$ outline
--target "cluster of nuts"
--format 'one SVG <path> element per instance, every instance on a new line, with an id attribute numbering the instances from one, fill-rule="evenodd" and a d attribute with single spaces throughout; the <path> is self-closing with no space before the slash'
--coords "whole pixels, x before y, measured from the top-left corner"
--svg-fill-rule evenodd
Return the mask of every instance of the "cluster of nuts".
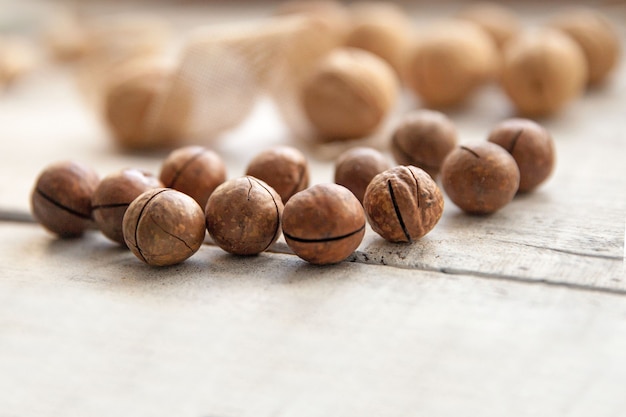
<path id="1" fill-rule="evenodd" d="M 300 257 L 314 264 L 332 264 L 346 259 L 360 244 L 365 233 L 367 219 L 374 230 L 390 242 L 411 242 L 427 234 L 442 216 L 443 197 L 433 179 L 422 169 L 412 166 L 389 167 L 384 157 L 373 149 L 355 149 L 337 162 L 337 183 L 310 185 L 308 162 L 302 153 L 294 148 L 281 146 L 269 149 L 259 154 L 249 162 L 245 176 L 227 180 L 224 163 L 215 152 L 199 146 L 190 146 L 174 150 L 163 162 L 159 177 L 138 169 L 125 169 L 100 178 L 94 170 L 77 162 L 60 162 L 47 167 L 37 179 L 31 201 L 34 217 L 48 230 L 61 237 L 78 237 L 90 228 L 97 228 L 109 239 L 128 248 L 141 260 L 151 265 L 171 265 L 185 260 L 200 248 L 207 230 L 215 243 L 227 252 L 238 255 L 254 255 L 266 250 L 283 234 L 287 244 Z"/>
<path id="2" fill-rule="evenodd" d="M 419 110 L 408 114 L 396 128 L 391 139 L 391 149 L 396 161 L 401 164 L 412 165 L 422 168 L 435 179 L 440 175 L 443 188 L 450 199 L 465 212 L 479 214 L 493 213 L 511 201 L 516 194 L 532 191 L 547 179 L 553 171 L 555 160 L 554 142 L 547 130 L 535 122 L 528 119 L 515 118 L 502 121 L 492 129 L 488 136 L 487 142 L 459 146 L 456 128 L 444 114 L 430 110 Z"/>
<path id="3" fill-rule="evenodd" d="M 512 10 L 500 4 L 483 3 L 470 5 L 453 17 L 437 21 L 425 28 L 416 28 L 407 13 L 397 5 L 383 1 L 357 2 L 348 6 L 333 0 L 295 0 L 281 3 L 268 23 L 234 35 L 230 31 L 189 38 L 174 66 L 165 68 L 158 62 L 168 32 L 157 22 L 134 20 L 107 23 L 86 28 L 74 17 L 60 23 L 47 34 L 47 43 L 58 58 L 97 57 L 92 66 L 99 75 L 96 83 L 88 79 L 88 84 L 101 85 L 101 114 L 118 146 L 128 149 L 177 148 L 187 140 L 208 139 L 240 123 L 252 109 L 258 92 L 269 93 L 295 136 L 310 136 L 322 142 L 363 138 L 379 132 L 396 104 L 402 87 L 412 91 L 425 107 L 442 110 L 462 104 L 481 87 L 491 82 L 498 82 L 520 116 L 534 117 L 554 114 L 583 93 L 586 87 L 603 83 L 616 68 L 620 52 L 619 37 L 609 20 L 596 10 L 580 8 L 560 12 L 542 27 L 526 29 Z"/>
<path id="4" fill-rule="evenodd" d="M 534 117 L 554 114 L 583 93 L 586 87 L 603 83 L 615 68 L 619 57 L 619 40 L 617 32 L 603 15 L 592 9 L 574 9 L 561 12 L 544 27 L 525 30 L 513 11 L 501 5 L 485 3 L 470 6 L 453 18 L 436 22 L 426 30 L 413 32 L 410 20 L 397 6 L 379 2 L 358 4 L 349 8 L 330 8 L 327 1 L 296 1 L 301 6 L 291 8 L 308 14 L 324 10 L 323 16 L 344 15 L 346 37 L 342 47 L 335 50 L 315 66 L 302 92 L 302 102 L 306 115 L 322 139 L 340 140 L 367 136 L 377 128 L 390 110 L 399 85 L 394 79 L 398 79 L 418 96 L 426 107 L 441 109 L 452 107 L 464 102 L 479 87 L 490 81 L 498 81 L 520 115 Z M 317 9 L 310 4 L 325 4 Z"/>
<path id="5" fill-rule="evenodd" d="M 314 264 L 336 263 L 345 259 L 358 247 L 364 236 L 367 221 L 375 232 L 390 242 L 411 243 L 430 233 L 442 216 L 445 201 L 436 181 L 440 173 L 443 188 L 454 203 L 468 213 L 488 214 L 496 211 L 512 200 L 516 193 L 533 190 L 551 174 L 554 164 L 554 143 L 548 131 L 526 118 L 505 120 L 494 128 L 485 143 L 457 147 L 457 130 L 446 116 L 436 111 L 422 110 L 409 114 L 397 127 L 390 141 L 392 153 L 399 165 L 392 168 L 383 154 L 371 148 L 355 147 L 341 154 L 335 165 L 335 184 L 319 184 L 309 187 L 309 168 L 305 156 L 295 148 L 283 146 L 268 149 L 249 161 L 245 176 L 227 180 L 225 164 L 215 152 L 200 146 L 187 146 L 174 151 L 164 160 L 159 177 L 137 169 L 125 169 L 100 179 L 92 169 L 75 162 L 51 164 L 39 177 L 32 194 L 32 208 L 35 218 L 45 227 L 61 237 L 79 236 L 94 225 L 108 238 L 128 248 L 141 260 L 152 265 L 169 265 L 183 261 L 196 252 L 204 240 L 206 229 L 216 244 L 227 252 L 238 255 L 253 255 L 267 250 L 282 234 L 290 248 L 300 257 Z"/>

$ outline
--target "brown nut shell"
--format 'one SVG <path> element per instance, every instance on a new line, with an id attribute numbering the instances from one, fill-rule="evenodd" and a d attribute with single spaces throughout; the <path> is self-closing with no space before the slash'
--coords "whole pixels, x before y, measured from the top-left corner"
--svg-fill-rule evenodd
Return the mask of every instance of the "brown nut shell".
<path id="1" fill-rule="evenodd" d="M 537 31 L 523 33 L 509 42 L 505 48 L 501 81 L 503 88 L 521 114 L 531 116 L 540 116 L 549 115 L 561 110 L 564 106 L 583 93 L 587 78 L 587 65 L 581 48 L 568 36 L 558 31 L 551 29 L 543 29 Z"/>
<path id="2" fill-rule="evenodd" d="M 620 40 L 617 30 L 609 20 L 597 10 L 585 8 L 575 8 L 563 12 L 552 21 L 551 26 L 564 32 L 571 37 L 583 50 L 588 66 L 588 84 L 602 83 L 616 67 L 619 61 L 620 53 Z"/>
<path id="3" fill-rule="evenodd" d="M 349 189 L 357 198 L 362 204 L 365 191 L 371 180 L 378 174 L 390 168 L 390 164 L 385 156 L 380 152 L 375 149 L 366 147 L 356 147 L 343 152 L 336 161 L 334 179 L 335 183 L 343 186 Z"/>
<path id="4" fill-rule="evenodd" d="M 513 157 L 503 148 L 493 143 L 485 142 L 477 144 L 458 147 L 449 154 L 444 161 L 442 168 L 442 185 L 449 198 L 460 208 L 468 213 L 479 214 L 487 214 L 495 212 L 510 202 L 517 192 L 520 178 L 519 170 Z"/>
<path id="5" fill-rule="evenodd" d="M 226 167 L 221 157 L 215 152 L 201 146 L 187 146 L 182 148 L 177 149 L 170 153 L 163 163 L 160 175 L 160 179 L 166 187 L 172 188 L 182 192 L 192 197 L 201 207 L 205 207 L 209 197 L 216 188 L 226 180 Z"/>
<path id="6" fill-rule="evenodd" d="M 122 225 L 125 212 L 134 199 L 144 192 L 156 188 L 162 188 L 163 184 L 152 174 L 146 171 L 131 168 L 122 170 L 109 175 L 101 180 L 92 197 L 92 207 L 94 220 L 99 230 L 108 238 L 122 245 L 126 245 L 124 238 Z"/>
<path id="7" fill-rule="evenodd" d="M 393 69 L 384 60 L 369 52 L 354 48 L 340 48 L 332 52 L 319 62 L 309 79 L 304 84 L 301 98 L 304 111 L 321 140 L 344 140 L 364 137 L 374 132 L 380 125 L 390 111 L 396 100 L 398 85 Z"/>
<path id="8" fill-rule="evenodd" d="M 527 192 L 533 190 L 547 179 L 553 171 L 555 163 L 555 150 L 554 141 L 548 131 L 534 121 L 525 119 L 509 119 L 498 124 L 489 134 L 488 141 L 498 144 L 510 153 L 517 163 L 520 173 L 519 192 Z"/>
<path id="9" fill-rule="evenodd" d="M 367 188 L 364 199 L 365 212 L 369 223 L 374 231 L 390 242 L 405 243 L 410 243 L 422 237 L 432 230 L 442 216 L 444 205 L 443 197 L 438 187 L 430 175 L 423 170 L 413 166 L 398 166 L 378 174 L 371 182 Z"/>
<path id="10" fill-rule="evenodd" d="M 267 150 L 255 156 L 249 163 L 246 171 L 246 175 L 250 175 L 263 181 L 272 187 L 280 196 L 284 204 L 293 195 L 309 186 L 309 172 L 308 163 L 304 154 L 295 148 L 287 146 L 279 146 Z"/>
<path id="11" fill-rule="evenodd" d="M 227 252 L 238 255 L 255 255 L 268 249 L 279 238 L 281 230 L 280 226 L 283 210 L 283 205 L 280 197 L 273 188 L 264 182 L 251 176 L 246 176 L 227 181 L 218 187 L 209 198 L 205 210 L 207 230 L 217 245 Z"/>
<path id="12" fill-rule="evenodd" d="M 391 142 L 392 153 L 397 163 L 401 165 L 411 165 L 421 168 L 434 178 L 438 175 L 444 159 L 455 147 L 457 143 L 457 131 L 455 126 L 449 118 L 442 113 L 430 110 L 420 110 L 408 114 L 401 122 L 393 134 Z"/>
<path id="13" fill-rule="evenodd" d="M 299 257 L 311 263 L 321 265 L 338 263 L 346 259 L 358 247 L 362 240 L 365 232 L 365 217 L 362 206 L 356 197 L 345 187 L 335 184 L 317 184 L 294 195 L 285 206 L 283 221 L 283 234 L 288 245 Z"/>
<path id="14" fill-rule="evenodd" d="M 97 173 L 89 167 L 77 162 L 68 161 L 53 164 L 47 167 L 39 176 L 31 195 L 31 207 L 33 215 L 37 221 L 49 231 L 61 237 L 77 237 L 92 226 L 92 210 L 91 201 L 93 194 L 99 183 L 99 178 Z"/>
<path id="15" fill-rule="evenodd" d="M 136 257 L 149 265 L 158 266 L 173 265 L 182 262 L 198 251 L 204 241 L 205 231 L 205 221 L 203 211 L 195 200 L 183 193 L 172 189 L 159 188 L 144 192 L 131 203 L 127 210 L 123 220 L 123 231 L 126 244 Z"/>

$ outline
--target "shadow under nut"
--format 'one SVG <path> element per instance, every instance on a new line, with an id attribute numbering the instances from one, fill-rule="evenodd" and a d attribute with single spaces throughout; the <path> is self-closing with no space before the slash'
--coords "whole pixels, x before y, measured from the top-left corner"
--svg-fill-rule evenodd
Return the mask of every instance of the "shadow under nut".
<path id="1" fill-rule="evenodd" d="M 388 170 L 374 177 L 366 191 L 364 201 L 365 212 L 372 229 L 388 241 L 398 243 L 410 243 L 422 237 L 432 230 L 438 222 L 443 212 L 444 202 L 443 197 L 438 187 L 429 174 L 419 168 L 412 166 L 400 166 Z"/>
<path id="2" fill-rule="evenodd" d="M 204 215 L 199 205 L 190 197 L 175 190 L 162 188 L 148 191 L 139 196 L 128 208 L 123 221 L 124 238 L 129 249 L 141 260 L 151 265 L 160 266 L 173 265 L 181 262 L 193 255 L 201 246 L 205 235 L 205 226 Z"/>

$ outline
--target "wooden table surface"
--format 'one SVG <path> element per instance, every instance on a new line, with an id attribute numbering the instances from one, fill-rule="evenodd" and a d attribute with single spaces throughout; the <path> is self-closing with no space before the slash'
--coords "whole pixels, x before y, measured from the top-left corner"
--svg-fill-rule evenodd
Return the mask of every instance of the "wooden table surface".
<path id="1" fill-rule="evenodd" d="M 163 155 L 139 156 L 119 153 L 98 118 L 85 106 L 69 68 L 44 62 L 31 74 L 0 95 L 0 310 L 0 416 L 192 416 L 196 417 L 421 416 L 626 416 L 626 284 L 624 239 L 626 228 L 626 65 L 622 64 L 608 85 L 590 92 L 553 118 L 542 121 L 555 138 L 558 159 L 555 174 L 539 191 L 519 197 L 501 211 L 486 217 L 466 216 L 448 200 L 442 220 L 428 236 L 413 245 L 390 245 L 368 229 L 363 243 L 347 262 L 328 267 L 311 266 L 290 253 L 282 238 L 271 252 L 248 258 L 230 256 L 208 242 L 187 262 L 169 268 L 150 268 L 94 232 L 79 240 L 58 240 L 28 220 L 29 193 L 42 167 L 59 159 L 77 159 L 92 165 L 102 175 L 130 165 L 158 172 Z M 227 162 L 229 178 L 242 175 L 248 161 L 258 152 L 276 144 L 294 144 L 271 108 L 261 104 L 243 127 L 210 144 Z M 464 143 L 483 140 L 492 125 L 511 114 L 510 104 L 494 85 L 480 92 L 466 107 L 451 113 Z M 332 181 L 333 155 L 340 148 L 328 145 L 311 153 L 312 183 Z M 522 18 L 532 24 L 555 10 L 557 6 L 537 3 L 519 7 Z M 175 22 L 211 20 L 211 5 L 170 14 Z M 626 42 L 626 3 L 604 5 Z M 445 14 L 456 5 L 414 12 L 417 20 Z M 52 4 L 37 1 L 37 7 L 14 9 L 22 13 L 45 13 Z M 408 95 L 396 111 L 404 111 L 415 103 Z M 249 18 L 263 8 L 258 5 L 241 13 Z M 219 12 L 237 14 L 233 6 Z"/>

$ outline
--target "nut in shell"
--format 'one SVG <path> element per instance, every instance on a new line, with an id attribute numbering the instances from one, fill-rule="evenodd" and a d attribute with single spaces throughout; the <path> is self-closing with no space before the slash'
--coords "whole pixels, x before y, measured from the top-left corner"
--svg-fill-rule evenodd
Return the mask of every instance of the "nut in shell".
<path id="1" fill-rule="evenodd" d="M 452 121 L 442 113 L 430 110 L 418 110 L 405 116 L 392 135 L 391 148 L 394 159 L 401 165 L 411 165 L 421 168 L 434 178 L 438 175 L 443 161 L 449 152 L 455 148 L 457 141 L 457 130 Z"/>
<path id="2" fill-rule="evenodd" d="M 320 61 L 308 80 L 304 84 L 301 99 L 306 116 L 322 140 L 342 140 L 360 138 L 373 133 L 382 123 L 395 103 L 398 87 L 396 76 L 392 68 L 383 60 L 370 52 L 353 48 L 340 48 L 332 52 Z"/>
<path id="3" fill-rule="evenodd" d="M 299 257 L 311 263 L 321 265 L 338 263 L 346 259 L 358 247 L 362 240 L 365 232 L 365 216 L 361 204 L 351 191 L 344 187 L 336 184 L 317 184 L 296 194 L 286 203 L 283 218 L 283 234 L 288 245 Z"/>
<path id="4" fill-rule="evenodd" d="M 122 245 L 125 245 L 122 226 L 123 218 L 128 207 L 134 199 L 144 192 L 156 188 L 162 188 L 163 184 L 155 176 L 148 172 L 137 169 L 125 169 L 109 175 L 101 180 L 92 197 L 93 218 L 99 230 L 108 238 Z"/>
<path id="5" fill-rule="evenodd" d="M 373 148 L 365 147 L 354 147 L 342 153 L 337 159 L 335 166 L 335 170 L 334 179 L 335 183 L 343 186 L 349 189 L 362 204 L 366 188 L 373 178 L 378 174 L 390 168 L 390 164 L 385 155 Z"/>
<path id="6" fill-rule="evenodd" d="M 490 132 L 488 140 L 501 146 L 511 154 L 517 163 L 520 173 L 519 192 L 527 192 L 533 190 L 547 179 L 553 171 L 555 163 L 555 150 L 554 141 L 548 131 L 536 122 L 526 119 L 509 119 L 500 123 Z"/>
<path id="7" fill-rule="evenodd" d="M 280 196 L 283 203 L 286 203 L 292 195 L 306 188 L 309 184 L 309 172 L 308 163 L 304 154 L 295 148 L 287 146 L 278 146 L 262 152 L 254 157 L 247 166 L 246 174 L 254 177 L 263 181 L 272 187 Z"/>
<path id="8" fill-rule="evenodd" d="M 583 93 L 587 78 L 587 64 L 581 48 L 568 36 L 554 29 L 542 29 L 536 31 L 523 33 L 509 42 L 505 48 L 501 81 L 503 88 L 516 107 L 519 113 L 530 116 L 542 116 L 554 114 Z"/>
<path id="9" fill-rule="evenodd" d="M 561 13 L 551 22 L 551 26 L 562 31 L 571 37 L 582 49 L 588 65 L 588 84 L 596 84 L 603 82 L 614 70 L 619 62 L 620 52 L 620 40 L 617 30 L 609 19 L 597 10 L 585 8 L 574 8 Z"/>
<path id="10" fill-rule="evenodd" d="M 364 199 L 365 212 L 370 225 L 374 231 L 390 242 L 401 243 L 410 243 L 422 237 L 432 230 L 441 218 L 444 206 L 443 196 L 431 176 L 421 169 L 413 166 L 398 166 L 378 174 L 371 182 L 367 188 Z"/>
<path id="11" fill-rule="evenodd" d="M 459 207 L 467 213 L 478 214 L 490 214 L 502 208 L 512 200 L 519 188 L 520 175 L 518 167 L 514 159 L 504 148 L 490 142 L 472 144 L 458 147 L 447 156 L 442 167 L 442 185 L 449 198 Z"/>
<path id="12" fill-rule="evenodd" d="M 202 245 L 205 235 L 205 221 L 203 211 L 195 200 L 183 193 L 172 189 L 158 188 L 143 193 L 130 204 L 123 218 L 123 231 L 126 244 L 136 257 L 149 265 L 158 266 L 165 266 L 177 264 L 192 256 Z"/>
<path id="13" fill-rule="evenodd" d="M 31 207 L 34 218 L 49 231 L 61 237 L 77 237 L 92 226 L 92 209 L 91 202 L 93 194 L 99 184 L 99 177 L 93 169 L 80 163 L 72 161 L 54 163 L 47 167 L 39 176 L 31 195 Z"/>
<path id="14" fill-rule="evenodd" d="M 226 167 L 221 157 L 215 152 L 201 146 L 187 146 L 182 148 L 177 149 L 170 153 L 163 163 L 160 175 L 160 179 L 166 187 L 172 188 L 182 192 L 194 198 L 199 205 L 204 208 L 210 196 L 215 189 L 226 180 Z"/>
<path id="15" fill-rule="evenodd" d="M 441 108 L 454 106 L 463 102 L 480 86 L 495 76 L 499 68 L 500 60 L 497 48 L 493 40 L 478 25 L 457 19 L 438 23 L 416 41 L 407 54 L 404 74 L 404 78 L 407 84 L 427 106 Z"/>
<path id="16" fill-rule="evenodd" d="M 246 176 L 227 181 L 218 187 L 209 198 L 205 209 L 206 221 L 206 228 L 216 244 L 229 253 L 240 255 L 255 255 L 268 249 L 279 238 L 283 206 L 281 199 L 274 189 L 264 182 L 251 176 Z"/>

